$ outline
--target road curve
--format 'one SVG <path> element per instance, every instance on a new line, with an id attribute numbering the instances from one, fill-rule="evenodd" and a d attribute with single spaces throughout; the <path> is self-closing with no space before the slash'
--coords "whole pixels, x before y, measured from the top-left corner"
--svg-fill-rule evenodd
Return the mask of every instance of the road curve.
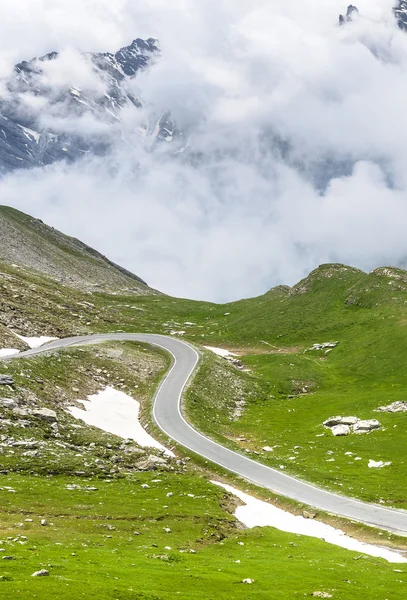
<path id="1" fill-rule="evenodd" d="M 173 366 L 162 382 L 155 395 L 153 409 L 154 420 L 160 429 L 169 437 L 183 446 L 204 458 L 262 487 L 281 495 L 324 511 L 354 520 L 407 535 L 407 511 L 396 510 L 366 503 L 329 492 L 294 478 L 222 446 L 196 431 L 186 422 L 181 412 L 181 399 L 183 391 L 196 367 L 199 360 L 198 352 L 188 344 L 176 339 L 154 334 L 129 334 L 114 333 L 110 334 L 99 334 L 56 340 L 37 349 L 24 352 L 14 357 L 5 358 L 1 360 L 10 360 L 34 356 L 53 350 L 60 349 L 75 345 L 83 345 L 106 341 L 132 341 L 148 343 L 163 348 L 173 356 Z"/>

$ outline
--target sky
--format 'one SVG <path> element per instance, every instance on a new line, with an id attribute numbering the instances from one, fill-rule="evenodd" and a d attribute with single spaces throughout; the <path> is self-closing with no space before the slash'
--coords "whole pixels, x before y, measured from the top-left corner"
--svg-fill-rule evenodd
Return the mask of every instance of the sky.
<path id="1" fill-rule="evenodd" d="M 341 262 L 369 271 L 379 266 L 407 264 L 407 120 L 407 34 L 398 29 L 392 15 L 393 0 L 359 0 L 360 17 L 344 27 L 338 27 L 338 14 L 346 12 L 347 2 L 333 0 L 154 0 L 2 0 L 0 7 L 0 95 L 6 95 L 4 83 L 16 62 L 58 49 L 61 58 L 45 69 L 44 76 L 56 90 L 68 85 L 104 91 L 81 52 L 116 51 L 137 37 L 159 39 L 161 58 L 132 82 L 133 90 L 143 101 L 144 109 L 123 114 L 122 135 L 169 110 L 188 145 L 186 152 L 176 154 L 170 143 L 153 150 L 141 137 L 133 136 L 131 144 L 123 144 L 120 133 L 107 156 L 13 173 L 0 180 L 0 202 L 17 207 L 90 244 L 167 294 L 221 302 L 257 295 L 278 284 L 294 284 L 323 262 Z M 92 119 L 71 119 L 38 105 L 44 125 L 97 137 L 107 126 Z M 39 102 L 35 97 L 26 96 L 27 107 Z"/>

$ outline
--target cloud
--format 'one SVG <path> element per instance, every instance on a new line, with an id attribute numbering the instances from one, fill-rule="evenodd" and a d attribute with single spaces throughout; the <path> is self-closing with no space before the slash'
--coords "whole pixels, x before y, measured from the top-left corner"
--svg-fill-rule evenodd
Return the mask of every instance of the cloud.
<path id="1" fill-rule="evenodd" d="M 134 80 L 130 87 L 146 102 L 143 111 L 126 111 L 120 125 L 114 128 L 115 143 L 106 158 L 88 158 L 74 165 L 65 164 L 13 174 L 0 181 L 1 202 L 12 204 L 91 244 L 146 279 L 152 285 L 170 294 L 223 301 L 258 294 L 279 283 L 294 283 L 321 262 L 340 261 L 369 270 L 383 264 L 402 264 L 407 254 L 407 241 L 403 226 L 407 218 L 407 133 L 403 118 L 407 101 L 407 35 L 398 29 L 391 13 L 392 0 L 359 0 L 360 18 L 343 28 L 337 26 L 338 13 L 346 11 L 346 2 L 317 0 L 268 1 L 218 0 L 175 0 L 169 4 L 163 0 L 117 1 L 104 0 L 35 2 L 26 0 L 27 13 L 18 21 L 13 2 L 3 1 L 10 7 L 8 28 L 25 40 L 21 47 L 12 39 L 2 21 L 6 8 L 0 6 L 0 37 L 9 57 L 27 58 L 52 49 L 63 50 L 63 67 L 46 72 L 53 85 L 86 85 L 98 92 L 98 83 L 77 51 L 115 50 L 137 36 L 160 38 L 161 60 Z M 149 140 L 135 133 L 145 121 L 151 124 L 168 109 L 188 141 L 188 150 L 174 155 L 174 145 L 164 144 L 153 149 Z M 98 122 L 45 113 L 43 118 L 61 119 L 60 126 L 71 132 L 86 130 L 90 136 L 99 133 Z"/>

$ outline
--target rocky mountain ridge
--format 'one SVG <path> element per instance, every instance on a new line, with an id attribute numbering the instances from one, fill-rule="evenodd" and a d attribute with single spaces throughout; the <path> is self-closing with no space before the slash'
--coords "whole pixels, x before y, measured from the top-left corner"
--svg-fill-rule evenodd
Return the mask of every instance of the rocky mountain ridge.
<path id="1" fill-rule="evenodd" d="M 81 88 L 74 84 L 75 77 L 72 76 L 72 85 L 62 84 L 57 85 L 48 75 L 50 70 L 54 77 L 59 70 L 57 62 L 62 56 L 57 52 L 52 52 L 44 56 L 17 64 L 11 77 L 5 82 L 6 92 L 0 100 L 0 174 L 17 169 L 48 165 L 61 160 L 72 162 L 88 153 L 101 155 L 108 150 L 112 142 L 112 137 L 120 137 L 114 126 L 120 126 L 124 110 L 140 110 L 142 103 L 132 90 L 132 80 L 160 54 L 157 42 L 154 38 L 143 40 L 138 38 L 115 53 L 86 53 L 81 56 L 88 70 L 94 77 L 93 85 L 89 84 L 89 89 Z M 171 141 L 174 134 L 174 125 L 167 113 L 157 117 L 156 121 L 138 133 L 144 137 L 151 135 L 153 143 L 159 140 Z M 90 121 L 93 128 L 88 134 L 78 135 L 80 128 L 71 126 L 70 122 L 80 123 L 80 119 Z"/>
<path id="2" fill-rule="evenodd" d="M 116 292 L 120 290 L 130 291 L 134 294 L 148 294 L 153 292 L 142 279 L 120 266 L 114 263 L 98 252 L 77 239 L 68 236 L 36 219 L 10 207 L 0 206 L 0 260 L 11 265 L 16 265 L 33 270 L 53 278 L 63 284 L 84 291 L 105 291 Z"/>

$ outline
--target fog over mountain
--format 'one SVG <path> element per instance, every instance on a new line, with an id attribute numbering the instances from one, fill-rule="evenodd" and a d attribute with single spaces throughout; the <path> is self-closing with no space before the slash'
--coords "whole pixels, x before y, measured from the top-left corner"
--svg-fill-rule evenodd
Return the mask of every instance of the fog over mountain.
<path id="1" fill-rule="evenodd" d="M 252 0 L 173 0 L 146 0 L 135 3 L 127 0 L 19 0 L 3 0 L 0 6 L 0 111 L 8 127 L 18 127 L 24 153 L 3 169 L 0 185 L 1 204 L 10 204 L 76 236 L 141 276 L 152 286 L 170 294 L 223 301 L 260 293 L 279 283 L 293 283 L 322 262 L 344 262 L 368 270 L 384 264 L 405 265 L 407 254 L 407 127 L 404 116 L 407 104 L 407 34 L 396 21 L 407 12 L 404 1 L 393 14 L 394 0 L 362 0 L 356 3 L 358 10 L 339 27 L 339 14 L 347 15 L 347 2 L 332 0 Z M 122 48 L 131 48 L 136 38 L 158 45 L 141 68 L 118 79 L 119 99 L 112 94 L 111 80 L 91 56 L 114 55 Z M 35 154 L 38 136 L 56 136 L 64 142 L 52 159 L 27 161 L 24 136 Z M 15 65 L 58 51 L 52 59 L 35 63 L 34 83 L 17 84 Z M 79 139 L 80 145 L 65 146 Z"/>

